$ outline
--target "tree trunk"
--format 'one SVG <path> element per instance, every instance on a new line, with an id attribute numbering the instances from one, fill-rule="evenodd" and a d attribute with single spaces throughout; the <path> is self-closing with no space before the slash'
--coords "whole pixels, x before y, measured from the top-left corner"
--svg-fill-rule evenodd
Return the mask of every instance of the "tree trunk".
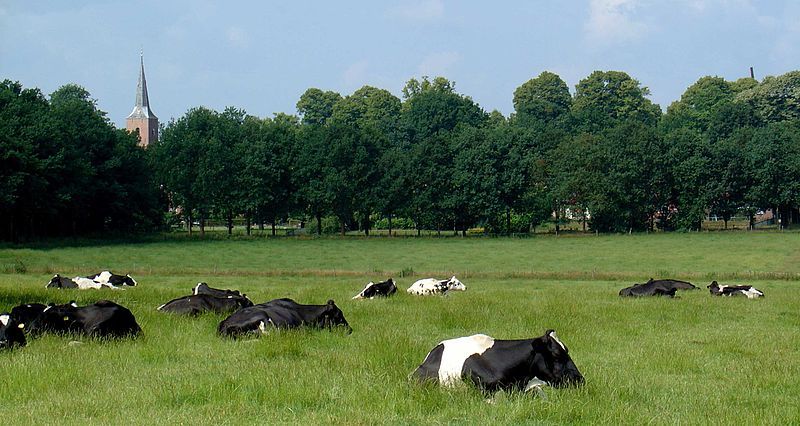
<path id="1" fill-rule="evenodd" d="M 388 216 L 388 231 L 389 237 L 392 237 L 392 216 L 391 212 Z"/>
<path id="2" fill-rule="evenodd" d="M 560 230 L 560 220 L 559 215 L 560 217 L 558 204 L 556 204 L 555 213 L 555 234 L 559 236 Z"/>
<path id="3" fill-rule="evenodd" d="M 271 234 L 273 237 L 276 236 L 276 220 L 273 219 L 272 223 L 271 221 Z"/>
<path id="4" fill-rule="evenodd" d="M 512 210 L 508 207 L 506 207 L 506 234 L 510 235 L 512 233 L 511 230 L 511 217 L 510 210 Z"/>
<path id="5" fill-rule="evenodd" d="M 342 220 L 340 220 L 340 232 L 341 236 L 345 236 L 345 222 Z"/>
<path id="6" fill-rule="evenodd" d="M 754 231 L 754 215 L 751 210 L 749 213 L 748 211 L 748 230 L 752 231 L 753 229 Z"/>
<path id="7" fill-rule="evenodd" d="M 201 236 L 205 236 L 205 218 L 203 214 L 201 214 L 200 221 L 200 228 Z"/>
<path id="8" fill-rule="evenodd" d="M 226 215 L 226 222 L 227 232 L 230 237 L 232 235 L 233 223 L 233 216 L 231 211 L 229 210 Z"/>
<path id="9" fill-rule="evenodd" d="M 191 215 L 187 215 L 187 222 L 189 235 L 192 235 L 193 233 L 193 219 Z"/>
<path id="10" fill-rule="evenodd" d="M 369 215 L 365 213 L 364 216 L 363 225 L 365 234 L 368 238 L 370 230 L 371 226 Z"/>
<path id="11" fill-rule="evenodd" d="M 251 217 L 249 213 L 248 213 L 246 217 L 246 235 L 249 236 L 251 235 Z"/>
<path id="12" fill-rule="evenodd" d="M 321 236 L 321 213 L 318 212 L 316 215 L 317 221 L 317 235 L 320 236 Z"/>

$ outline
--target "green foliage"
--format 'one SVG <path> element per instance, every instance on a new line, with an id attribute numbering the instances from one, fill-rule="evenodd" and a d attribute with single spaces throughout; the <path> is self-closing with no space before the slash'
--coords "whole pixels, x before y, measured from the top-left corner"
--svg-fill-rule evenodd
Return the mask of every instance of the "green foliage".
<path id="1" fill-rule="evenodd" d="M 298 101 L 296 106 L 304 124 L 315 125 L 323 125 L 333 114 L 334 105 L 341 100 L 341 95 L 332 91 L 325 91 L 315 88 L 310 88 L 302 95 Z"/>
<path id="2" fill-rule="evenodd" d="M 645 97 L 649 95 L 649 90 L 627 74 L 619 71 L 594 71 L 591 75 L 577 83 L 573 102 L 572 111 L 576 118 L 580 129 L 588 131 L 595 131 L 613 126 L 622 121 L 635 121 L 651 126 L 656 124 L 661 115 L 661 109 Z"/>
<path id="3" fill-rule="evenodd" d="M 537 77 L 526 82 L 514 91 L 513 102 L 518 118 L 524 120 L 535 120 L 546 122 L 557 120 L 569 112 L 572 105 L 572 98 L 565 82 L 556 74 L 545 71 Z"/>

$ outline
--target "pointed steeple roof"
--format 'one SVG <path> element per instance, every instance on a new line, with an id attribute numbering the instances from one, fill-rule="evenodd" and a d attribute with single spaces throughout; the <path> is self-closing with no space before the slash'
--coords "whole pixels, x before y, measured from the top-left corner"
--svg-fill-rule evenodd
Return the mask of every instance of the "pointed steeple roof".
<path id="1" fill-rule="evenodd" d="M 130 119 L 142 119 L 157 118 L 150 109 L 143 61 L 143 51 L 140 55 L 140 72 L 136 94 L 136 102 L 133 110 L 127 118 Z"/>

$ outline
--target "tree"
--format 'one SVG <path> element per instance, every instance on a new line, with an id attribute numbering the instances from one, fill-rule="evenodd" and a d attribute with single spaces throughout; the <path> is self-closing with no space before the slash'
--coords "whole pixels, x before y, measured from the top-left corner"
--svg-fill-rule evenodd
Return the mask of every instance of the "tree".
<path id="1" fill-rule="evenodd" d="M 301 115 L 303 124 L 317 125 L 321 125 L 326 123 L 333 113 L 334 105 L 341 100 L 341 95 L 332 91 L 325 91 L 315 88 L 309 88 L 301 96 L 296 105 L 299 114 Z"/>
<path id="2" fill-rule="evenodd" d="M 545 123 L 560 119 L 569 112 L 572 105 L 572 98 L 565 82 L 556 74 L 545 71 L 535 78 L 528 81 L 520 86 L 514 91 L 513 102 L 518 119 L 525 121 L 532 120 Z"/>
<path id="3" fill-rule="evenodd" d="M 477 126 L 484 124 L 486 116 L 484 111 L 468 97 L 455 93 L 455 84 L 442 77 L 438 77 L 431 82 L 426 77 L 420 82 L 413 78 L 407 82 L 403 92 L 406 99 L 402 107 L 402 124 L 410 141 L 415 143 L 440 132 L 448 132 L 454 130 L 458 124 Z"/>
<path id="4" fill-rule="evenodd" d="M 800 71 L 792 71 L 777 77 L 766 77 L 760 84 L 747 90 L 743 90 L 736 95 L 736 101 L 751 105 L 761 120 L 766 123 L 796 120 L 800 119 Z"/>
<path id="5" fill-rule="evenodd" d="M 627 74 L 619 71 L 595 71 L 577 84 L 572 107 L 572 111 L 578 122 L 578 129 L 585 131 L 595 131 L 614 126 L 622 121 L 635 121 L 651 126 L 656 124 L 661 115 L 661 109 L 645 97 L 649 95 L 649 90 Z"/>

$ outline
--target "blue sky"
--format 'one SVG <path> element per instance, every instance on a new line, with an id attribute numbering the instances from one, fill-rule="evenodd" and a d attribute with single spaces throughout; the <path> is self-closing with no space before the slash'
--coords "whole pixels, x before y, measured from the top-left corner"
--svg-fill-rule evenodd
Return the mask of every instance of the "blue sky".
<path id="1" fill-rule="evenodd" d="M 457 91 L 470 96 L 488 111 L 496 109 L 507 115 L 513 111 L 512 99 L 515 88 L 546 70 L 559 74 L 571 89 L 594 70 L 623 70 L 651 89 L 651 99 L 665 108 L 699 77 L 712 74 L 731 80 L 747 76 L 752 65 L 758 79 L 800 69 L 800 0 L 698 0 L 452 1 L 442 0 L 313 2 L 161 0 L 57 1 L 3 0 L 0 4 L 0 78 L 19 81 L 26 87 L 38 87 L 47 95 L 67 82 L 83 85 L 117 126 L 122 128 L 135 100 L 140 48 L 144 53 L 151 107 L 162 122 L 182 116 L 189 108 L 201 105 L 220 110 L 229 105 L 243 108 L 250 114 L 263 117 L 279 112 L 296 113 L 295 105 L 300 95 L 311 86 L 347 95 L 366 84 L 384 88 L 399 96 L 404 83 L 412 77 L 441 75 L 455 81 Z"/>

